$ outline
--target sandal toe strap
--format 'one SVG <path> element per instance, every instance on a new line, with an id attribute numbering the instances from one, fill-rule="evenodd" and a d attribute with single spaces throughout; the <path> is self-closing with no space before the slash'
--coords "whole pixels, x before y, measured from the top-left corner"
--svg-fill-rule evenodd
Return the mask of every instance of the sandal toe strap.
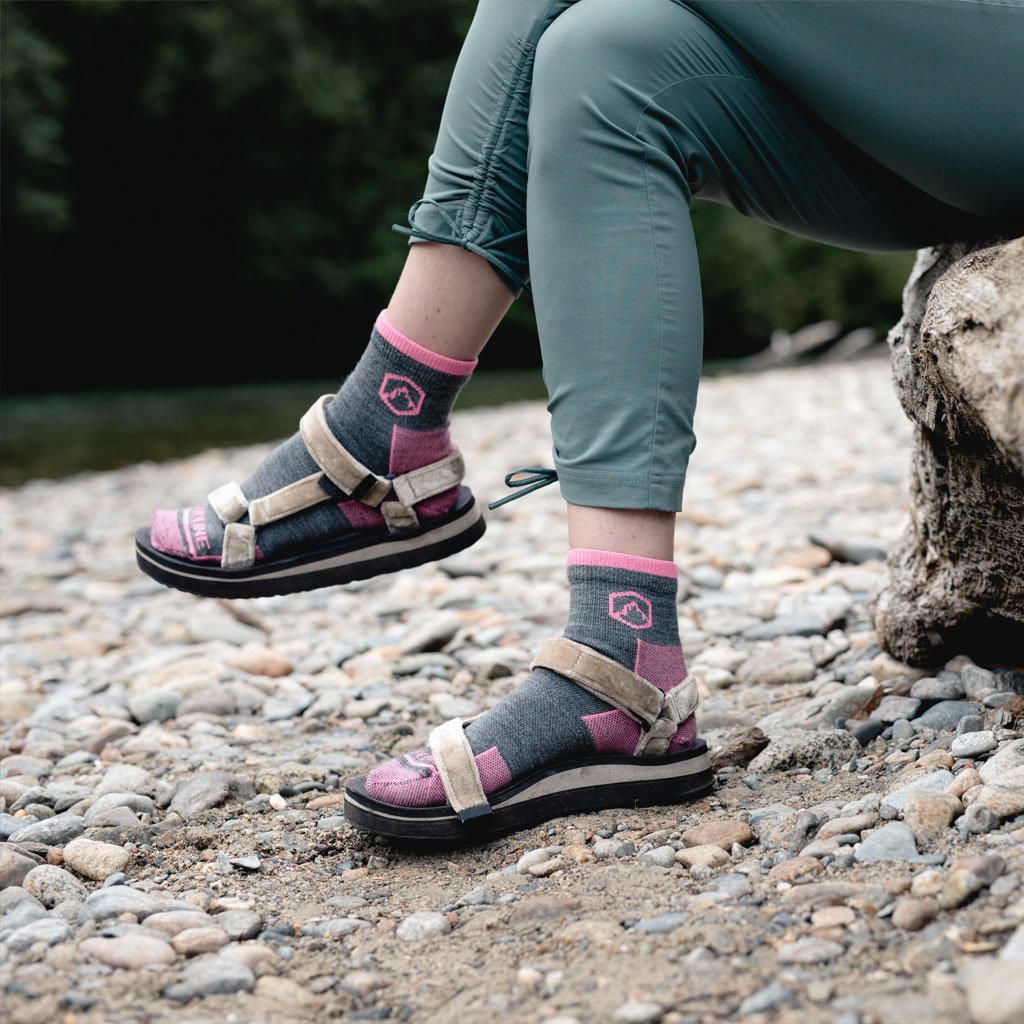
<path id="1" fill-rule="evenodd" d="M 350 498 L 380 511 L 390 533 L 417 528 L 419 521 L 413 505 L 458 486 L 465 473 L 464 459 L 457 449 L 441 459 L 405 473 L 388 476 L 374 474 L 349 452 L 333 434 L 326 421 L 325 409 L 334 396 L 324 394 L 307 410 L 300 423 L 300 434 L 310 456 L 320 469 L 265 496 L 249 501 L 236 481 L 212 490 L 207 499 L 226 528 L 233 527 L 230 540 L 226 533 L 221 564 L 223 568 L 250 568 L 255 562 L 255 541 L 254 528 L 279 521 L 333 498 L 322 482 L 324 477 Z M 239 523 L 247 514 L 248 524 Z"/>
<path id="2" fill-rule="evenodd" d="M 465 734 L 463 720 L 455 718 L 433 729 L 429 735 L 428 743 L 435 760 L 447 799 L 461 820 L 465 821 L 491 813 L 491 806 L 484 793 L 474 755 Z"/>

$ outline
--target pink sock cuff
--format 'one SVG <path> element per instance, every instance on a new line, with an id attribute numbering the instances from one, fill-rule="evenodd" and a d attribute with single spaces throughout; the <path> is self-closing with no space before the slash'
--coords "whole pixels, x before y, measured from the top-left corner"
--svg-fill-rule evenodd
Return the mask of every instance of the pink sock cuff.
<path id="1" fill-rule="evenodd" d="M 388 321 L 383 310 L 376 320 L 375 327 L 379 334 L 405 355 L 431 368 L 450 375 L 467 376 L 471 374 L 477 365 L 477 359 L 461 360 L 442 355 L 426 348 L 404 335 Z"/>
<path id="2" fill-rule="evenodd" d="M 596 549 L 582 548 L 574 548 L 569 551 L 566 560 L 567 566 L 578 565 L 588 565 L 629 570 L 674 579 L 679 575 L 675 562 Z"/>

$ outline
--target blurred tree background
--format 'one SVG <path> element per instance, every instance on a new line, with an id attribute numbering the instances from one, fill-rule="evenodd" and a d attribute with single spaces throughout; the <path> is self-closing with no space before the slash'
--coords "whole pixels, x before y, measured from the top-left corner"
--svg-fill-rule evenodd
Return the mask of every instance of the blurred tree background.
<path id="1" fill-rule="evenodd" d="M 452 66 L 475 6 L 472 0 L 177 0 L 53 0 L 45 3 L 8 0 L 0 6 L 4 238 L 2 387 L 7 393 L 180 385 L 340 376 L 353 365 L 402 265 L 407 242 L 390 230 L 420 193 Z M 853 254 L 789 236 L 700 201 L 694 212 L 702 263 L 708 358 L 732 357 L 761 349 L 773 328 L 791 330 L 822 318 L 885 331 L 898 316 L 899 296 L 912 257 Z M 487 355 L 489 368 L 535 366 L 540 362 L 529 299 L 517 303 Z"/>

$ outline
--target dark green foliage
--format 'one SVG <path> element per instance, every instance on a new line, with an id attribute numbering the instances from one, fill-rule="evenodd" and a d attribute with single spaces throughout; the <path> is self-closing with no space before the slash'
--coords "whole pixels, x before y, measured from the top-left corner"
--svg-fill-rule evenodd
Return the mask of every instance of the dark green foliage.
<path id="1" fill-rule="evenodd" d="M 420 193 L 452 66 L 475 5 L 468 0 L 152 0 L 53 0 L 43 3 L 9 0 L 0 6 L 5 246 L 3 387 L 9 391 L 41 391 L 85 386 L 120 387 L 340 375 L 352 365 L 400 270 L 407 243 L 390 230 Z M 698 205 L 709 357 L 760 348 L 770 331 L 830 315 L 850 327 L 894 320 L 906 259 L 848 253 L 794 239 L 705 204 Z M 529 302 L 518 303 L 488 355 L 488 365 L 528 365 L 539 360 Z M 230 358 L 275 344 L 290 358 Z"/>

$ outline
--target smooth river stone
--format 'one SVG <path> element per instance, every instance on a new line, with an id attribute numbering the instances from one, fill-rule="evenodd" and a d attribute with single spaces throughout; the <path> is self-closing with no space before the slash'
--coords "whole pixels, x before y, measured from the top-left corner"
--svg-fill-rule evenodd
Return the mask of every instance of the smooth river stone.
<path id="1" fill-rule="evenodd" d="M 940 770 L 920 776 L 886 794 L 882 800 L 882 804 L 896 809 L 901 810 L 910 793 L 917 791 L 934 792 L 946 792 L 955 779 L 952 773 L 945 769 Z"/>
<path id="2" fill-rule="evenodd" d="M 146 935 L 128 935 L 117 937 L 93 937 L 83 940 L 78 947 L 81 952 L 107 966 L 132 970 L 167 966 L 175 961 L 177 955 L 168 942 Z"/>
<path id="3" fill-rule="evenodd" d="M 64 847 L 64 863 L 79 874 L 96 881 L 101 881 L 113 874 L 123 871 L 131 858 L 129 852 L 119 846 L 78 837 Z"/>

